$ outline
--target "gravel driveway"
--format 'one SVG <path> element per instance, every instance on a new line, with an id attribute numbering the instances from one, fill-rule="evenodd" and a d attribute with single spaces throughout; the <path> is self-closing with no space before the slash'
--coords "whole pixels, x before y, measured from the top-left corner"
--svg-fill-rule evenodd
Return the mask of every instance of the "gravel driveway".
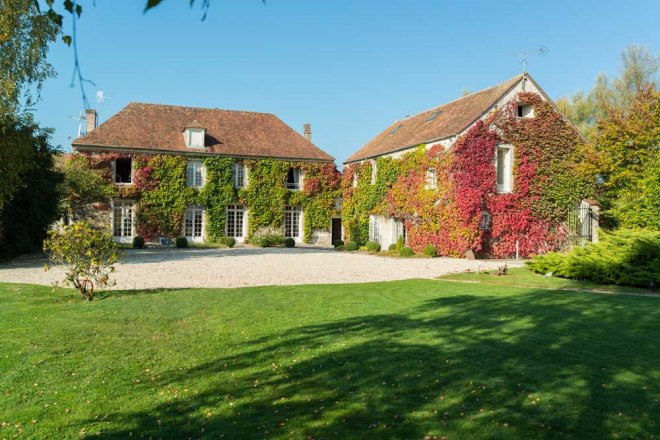
<path id="1" fill-rule="evenodd" d="M 362 253 L 338 252 L 332 249 L 310 248 L 260 248 L 242 247 L 231 249 L 161 249 L 127 250 L 123 262 L 117 265 L 113 277 L 117 282 L 116 289 L 186 288 L 191 287 L 231 287 L 276 285 L 355 283 L 436 277 L 450 273 L 481 269 L 494 269 L 503 264 L 503 261 L 444 258 L 424 259 L 420 258 L 406 259 L 375 256 Z M 9 263 L 0 265 L 0 282 L 11 282 L 49 285 L 63 279 L 63 269 L 56 267 L 44 272 L 45 259 L 43 255 L 30 255 L 17 258 Z M 523 263 L 508 261 L 509 266 L 518 266 Z"/>

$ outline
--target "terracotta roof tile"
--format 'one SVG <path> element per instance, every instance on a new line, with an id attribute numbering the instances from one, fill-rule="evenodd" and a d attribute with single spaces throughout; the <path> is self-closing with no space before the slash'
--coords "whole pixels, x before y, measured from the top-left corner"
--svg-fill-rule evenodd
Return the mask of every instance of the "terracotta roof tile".
<path id="1" fill-rule="evenodd" d="M 74 140 L 72 144 L 77 151 L 97 148 L 116 149 L 147 150 L 157 152 L 179 152 L 211 154 L 246 157 L 270 157 L 282 159 L 294 159 L 318 161 L 334 161 L 333 157 L 314 145 L 274 115 L 269 113 L 264 113 L 137 103 L 130 103 L 120 111 L 86 135 Z M 183 131 L 193 125 L 206 128 L 205 149 L 200 149 L 185 147 Z"/>
<path id="2" fill-rule="evenodd" d="M 480 117 L 508 91 L 522 79 L 522 74 L 509 80 L 484 90 L 467 95 L 449 103 L 430 109 L 411 117 L 395 122 L 348 158 L 345 163 L 353 162 L 376 157 L 431 141 L 442 139 L 459 133 L 469 126 Z"/>

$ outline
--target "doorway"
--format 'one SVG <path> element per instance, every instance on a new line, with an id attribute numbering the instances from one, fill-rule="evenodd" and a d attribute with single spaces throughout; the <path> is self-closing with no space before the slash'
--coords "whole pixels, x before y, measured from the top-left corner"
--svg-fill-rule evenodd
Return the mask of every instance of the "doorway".
<path id="1" fill-rule="evenodd" d="M 331 237 L 332 244 L 334 245 L 335 242 L 342 239 L 342 223 L 341 218 L 332 218 Z"/>

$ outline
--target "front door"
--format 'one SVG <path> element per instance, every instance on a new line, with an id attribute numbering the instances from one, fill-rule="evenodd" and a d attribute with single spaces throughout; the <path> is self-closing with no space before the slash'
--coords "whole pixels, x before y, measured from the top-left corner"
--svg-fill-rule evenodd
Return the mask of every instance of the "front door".
<path id="1" fill-rule="evenodd" d="M 341 218 L 333 218 L 332 221 L 331 236 L 332 234 L 332 244 L 334 244 L 336 240 L 341 240 L 341 233 L 342 225 Z"/>

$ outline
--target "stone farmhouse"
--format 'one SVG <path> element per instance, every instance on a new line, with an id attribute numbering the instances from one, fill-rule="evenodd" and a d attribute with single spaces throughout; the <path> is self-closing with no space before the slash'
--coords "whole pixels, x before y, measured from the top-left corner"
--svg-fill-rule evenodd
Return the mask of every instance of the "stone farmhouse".
<path id="1" fill-rule="evenodd" d="M 297 241 L 329 245 L 333 236 L 339 239 L 341 231 L 338 208 L 340 192 L 340 175 L 331 156 L 311 143 L 311 126 L 306 124 L 302 136 L 273 114 L 138 103 L 132 103 L 97 127 L 95 110 L 87 110 L 87 133 L 73 141 L 74 159 L 85 161 L 112 183 L 113 192 L 112 203 L 95 206 L 100 220 L 110 226 L 116 241 L 129 243 L 137 234 L 153 242 L 165 242 L 182 235 L 192 242 L 216 241 L 231 236 L 241 243 L 261 228 L 270 228 Z"/>
<path id="2" fill-rule="evenodd" d="M 455 256 L 523 256 L 558 248 L 564 245 L 574 231 L 569 230 L 566 214 L 591 192 L 588 183 L 577 179 L 574 171 L 580 160 L 578 147 L 583 139 L 559 112 L 553 102 L 529 74 L 522 74 L 497 85 L 395 122 L 345 160 L 343 183 L 343 221 L 346 237 L 360 242 L 377 241 L 386 249 L 401 237 L 415 250 L 420 251 L 429 244 L 436 246 L 439 254 Z"/>

